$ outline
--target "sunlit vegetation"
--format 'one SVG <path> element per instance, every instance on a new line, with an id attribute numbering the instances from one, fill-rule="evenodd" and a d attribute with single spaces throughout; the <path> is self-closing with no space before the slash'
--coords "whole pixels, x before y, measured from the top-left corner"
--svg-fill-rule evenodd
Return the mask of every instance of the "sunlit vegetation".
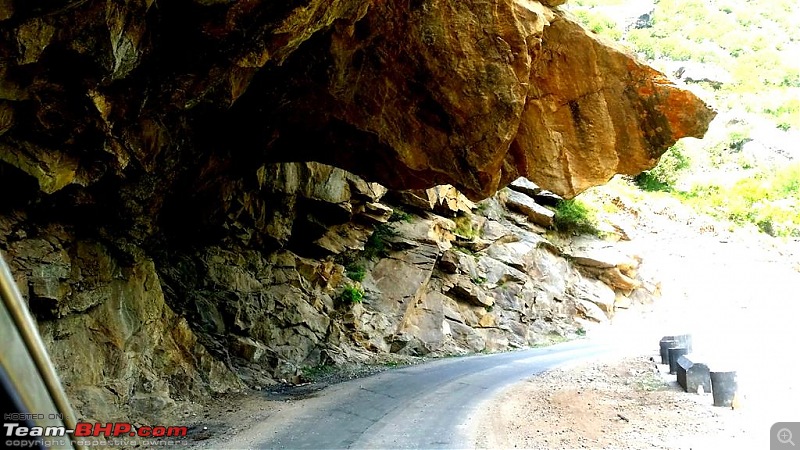
<path id="1" fill-rule="evenodd" d="M 673 191 L 675 185 L 682 171 L 687 170 L 690 166 L 690 160 L 684 153 L 682 143 L 679 142 L 662 155 L 658 165 L 651 170 L 643 172 L 633 179 L 641 189 L 648 191 L 660 191 L 669 192 Z"/>
<path id="2" fill-rule="evenodd" d="M 688 191 L 678 193 L 687 203 L 720 219 L 727 220 L 740 225 L 754 224 L 760 231 L 775 236 L 783 236 L 800 237 L 800 163 L 795 163 L 772 172 L 759 172 L 747 178 L 743 178 L 728 186 L 719 184 L 697 185 Z"/>
<path id="3" fill-rule="evenodd" d="M 455 233 L 468 239 L 473 239 L 479 236 L 479 231 L 468 215 L 462 215 L 464 216 L 459 216 L 454 219 L 456 226 Z"/>
<path id="4" fill-rule="evenodd" d="M 634 178 L 634 182 L 641 190 L 675 197 L 699 211 L 742 226 L 753 226 L 770 235 L 800 237 L 800 163 L 789 163 L 791 157 L 778 160 L 772 155 L 746 149 L 748 143 L 757 138 L 754 130 L 773 127 L 774 132 L 800 132 L 800 26 L 800 4 L 794 0 L 655 0 L 652 11 L 633 0 L 572 0 L 567 8 L 588 30 L 616 41 L 670 76 L 682 78 L 681 67 L 701 69 L 702 79 L 685 79 L 689 86 L 726 117 L 718 128 L 703 140 L 687 145 L 681 142 L 666 152 L 656 167 Z M 800 160 L 800 148 L 793 148 L 793 156 L 795 161 Z M 636 16 L 649 13 L 643 20 L 636 21 Z"/>
<path id="5" fill-rule="evenodd" d="M 656 2 L 647 27 L 637 28 L 621 22 L 613 17 L 627 2 L 596 0 L 574 0 L 569 7 L 574 16 L 590 30 L 620 42 L 649 61 L 690 61 L 707 64 L 723 70 L 730 79 L 721 84 L 712 95 L 718 108 L 727 109 L 741 105 L 749 112 L 773 118 L 782 129 L 800 129 L 800 27 L 796 26 L 800 18 L 800 6 L 793 0 L 660 0 Z"/>
<path id="6" fill-rule="evenodd" d="M 574 234 L 598 234 L 595 221 L 593 210 L 578 199 L 563 200 L 555 209 L 554 223 L 557 230 L 562 232 Z"/>

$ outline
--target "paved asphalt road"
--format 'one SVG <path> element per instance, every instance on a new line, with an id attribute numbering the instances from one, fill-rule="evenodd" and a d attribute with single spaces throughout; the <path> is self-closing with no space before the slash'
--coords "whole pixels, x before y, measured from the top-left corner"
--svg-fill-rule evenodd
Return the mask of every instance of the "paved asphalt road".
<path id="1" fill-rule="evenodd" d="M 321 391 L 313 398 L 306 399 L 295 413 L 277 414 L 222 445 L 241 448 L 311 448 L 315 449 L 350 448 L 467 448 L 474 447 L 468 436 L 468 420 L 479 405 L 513 384 L 555 367 L 585 361 L 612 351 L 609 346 L 583 341 L 575 341 L 549 347 L 498 354 L 444 359 L 425 364 L 387 371 L 373 376 L 338 384 Z"/>

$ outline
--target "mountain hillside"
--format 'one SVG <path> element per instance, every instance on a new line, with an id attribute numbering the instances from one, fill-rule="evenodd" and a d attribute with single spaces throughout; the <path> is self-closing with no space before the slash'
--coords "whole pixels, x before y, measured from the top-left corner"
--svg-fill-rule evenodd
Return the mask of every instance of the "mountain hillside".
<path id="1" fill-rule="evenodd" d="M 664 152 L 685 136 L 703 137 L 716 113 L 699 96 L 619 47 L 580 27 L 555 1 L 499 0 L 382 2 L 377 0 L 229 1 L 202 0 L 60 1 L 46 3 L 0 0 L 0 188 L 0 245 L 80 417 L 95 421 L 151 420 L 200 407 L 219 393 L 300 381 L 309 368 L 387 357 L 491 351 L 544 343 L 580 335 L 586 321 L 606 321 L 617 309 L 658 296 L 658 283 L 638 272 L 638 255 L 593 238 L 561 243 L 554 233 L 592 232 L 624 241 L 625 227 L 594 231 L 579 203 L 567 200 L 619 173 L 633 175 L 653 167 Z"/>

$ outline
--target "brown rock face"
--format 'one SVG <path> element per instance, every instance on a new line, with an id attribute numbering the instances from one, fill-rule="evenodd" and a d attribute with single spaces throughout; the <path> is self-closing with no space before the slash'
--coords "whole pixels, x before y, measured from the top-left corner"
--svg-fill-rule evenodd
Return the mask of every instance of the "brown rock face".
<path id="1" fill-rule="evenodd" d="M 92 0 L 61 8 L 4 2 L 0 14 L 0 160 L 36 179 L 40 192 L 50 194 L 71 186 L 115 185 L 128 209 L 120 215 L 156 215 L 167 195 L 189 195 L 224 172 L 242 174 L 265 162 L 314 160 L 331 163 L 393 188 L 420 188 L 449 182 L 473 198 L 485 197 L 520 174 L 547 188 L 568 197 L 619 172 L 632 173 L 651 167 L 663 151 L 681 136 L 701 136 L 713 114 L 701 101 L 626 54 L 605 45 L 551 8 L 530 0 L 384 2 L 375 0 L 306 1 L 285 3 L 178 0 L 162 4 L 147 0 L 124 2 Z M 146 235 L 150 225 L 139 224 Z"/>
<path id="2" fill-rule="evenodd" d="M 678 88 L 660 73 L 640 63 L 624 52 L 599 40 L 579 26 L 563 17 L 555 17 L 544 31 L 541 55 L 535 59 L 530 76 L 530 88 L 520 127 L 510 149 L 503 177 L 505 184 L 522 175 L 562 196 L 571 197 L 592 186 L 604 183 L 616 173 L 635 174 L 655 165 L 661 154 L 679 138 L 687 136 L 701 137 L 716 114 L 688 91 Z"/>
<path id="3" fill-rule="evenodd" d="M 45 2 L 0 0 L 0 193 L 0 250 L 9 260 L 69 392 L 82 416 L 108 422 L 131 416 L 158 424 L 157 415 L 184 410 L 185 403 L 246 386 L 261 388 L 281 378 L 295 379 L 300 367 L 348 360 L 366 350 L 421 354 L 448 348 L 476 351 L 534 344 L 544 335 L 567 333 L 577 312 L 602 321 L 615 305 L 615 294 L 641 298 L 633 272 L 603 270 L 601 279 L 626 293 L 587 280 L 525 223 L 525 228 L 494 199 L 487 201 L 493 218 L 473 217 L 472 204 L 446 183 L 472 198 L 486 197 L 522 174 L 544 188 L 568 197 L 619 172 L 633 173 L 650 167 L 676 138 L 702 135 L 713 113 L 697 98 L 589 34 L 551 8 L 563 1 L 501 0 L 239 0 L 94 0 Z M 425 200 L 403 212 L 379 203 L 387 190 L 372 180 Z M 340 294 L 345 285 L 364 289 L 363 304 L 347 304 Z M 438 270 L 439 257 L 456 243 L 462 251 L 452 251 Z"/>

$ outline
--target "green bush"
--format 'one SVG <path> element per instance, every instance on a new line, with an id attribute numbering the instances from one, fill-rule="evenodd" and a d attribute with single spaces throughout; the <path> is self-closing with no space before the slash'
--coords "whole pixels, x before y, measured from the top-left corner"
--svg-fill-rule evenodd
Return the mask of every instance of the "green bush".
<path id="1" fill-rule="evenodd" d="M 362 302 L 364 295 L 364 291 L 360 286 L 348 284 L 345 287 L 340 296 L 340 298 L 344 303 L 353 304 Z"/>
<path id="2" fill-rule="evenodd" d="M 614 40 L 620 40 L 622 37 L 622 32 L 618 29 L 616 21 L 608 15 L 601 12 L 582 10 L 577 10 L 574 15 L 583 26 L 594 33 L 608 37 Z"/>
<path id="3" fill-rule="evenodd" d="M 672 186 L 662 181 L 649 171 L 644 171 L 633 178 L 634 183 L 643 191 L 654 192 L 670 192 L 673 190 Z"/>
<path id="4" fill-rule="evenodd" d="M 563 232 L 575 234 L 592 234 L 596 235 L 599 233 L 595 225 L 592 215 L 586 205 L 579 200 L 575 199 L 561 201 L 555 209 L 554 223 L 557 230 Z"/>
<path id="5" fill-rule="evenodd" d="M 627 41 L 631 46 L 635 52 L 641 55 L 648 60 L 652 60 L 656 58 L 657 39 L 652 36 L 647 29 L 641 29 L 639 30 L 631 30 L 627 37 Z"/>
<path id="6" fill-rule="evenodd" d="M 390 224 L 381 224 L 375 228 L 375 230 L 365 243 L 364 256 L 369 259 L 373 260 L 379 257 L 387 257 L 390 247 L 387 241 L 396 235 L 396 233 Z"/>
<path id="7" fill-rule="evenodd" d="M 393 210 L 389 220 L 392 222 L 399 222 L 397 221 L 410 222 L 411 220 L 411 215 L 399 208 L 395 207 Z"/>
<path id="8" fill-rule="evenodd" d="M 462 236 L 468 239 L 474 239 L 478 237 L 479 231 L 474 225 L 471 217 L 467 215 L 462 215 L 464 216 L 459 216 L 454 219 L 456 226 L 455 230 L 455 234 Z"/>
<path id="9" fill-rule="evenodd" d="M 741 225 L 752 225 L 762 232 L 774 236 L 800 236 L 800 215 L 797 207 L 800 203 L 800 164 L 796 163 L 776 170 L 758 172 L 750 177 L 744 178 L 729 186 L 711 185 L 696 185 L 688 192 L 678 194 L 682 199 L 695 208 L 712 216 Z"/>
<path id="10" fill-rule="evenodd" d="M 771 236 L 777 236 L 775 231 L 774 226 L 771 220 L 767 218 L 765 218 L 757 221 L 756 225 L 760 231 Z"/>
<path id="11" fill-rule="evenodd" d="M 653 169 L 641 173 L 634 178 L 634 181 L 640 189 L 647 191 L 656 191 L 671 192 L 680 176 L 680 173 L 690 167 L 690 160 L 683 152 L 683 147 L 681 143 L 677 143 L 663 154 L 658 163 Z"/>
<path id="12" fill-rule="evenodd" d="M 359 282 L 364 280 L 365 274 L 365 269 L 363 265 L 357 263 L 353 263 L 345 267 L 345 272 L 347 277 L 353 280 Z"/>
<path id="13" fill-rule="evenodd" d="M 474 284 L 479 285 L 485 284 L 484 283 L 488 280 L 484 277 L 478 276 L 471 278 L 471 280 Z"/>

